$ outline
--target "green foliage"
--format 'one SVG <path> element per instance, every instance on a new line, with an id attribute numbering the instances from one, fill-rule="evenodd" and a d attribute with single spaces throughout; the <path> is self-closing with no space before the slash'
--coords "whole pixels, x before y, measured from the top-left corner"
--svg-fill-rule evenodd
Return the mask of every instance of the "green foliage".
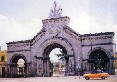
<path id="1" fill-rule="evenodd" d="M 99 69 L 97 68 L 101 69 L 103 67 L 101 65 L 97 65 L 96 68 Z"/>
<path id="2" fill-rule="evenodd" d="M 66 67 L 62 64 L 61 67 L 62 68 Z"/>

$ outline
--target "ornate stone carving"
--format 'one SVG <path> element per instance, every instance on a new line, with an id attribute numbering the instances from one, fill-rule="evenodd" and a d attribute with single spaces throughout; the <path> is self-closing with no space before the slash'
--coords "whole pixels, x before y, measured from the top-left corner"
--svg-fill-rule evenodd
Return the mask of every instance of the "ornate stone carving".
<path id="1" fill-rule="evenodd" d="M 60 27 L 59 27 L 54 26 L 50 28 L 49 31 L 50 34 L 54 34 L 54 36 L 57 36 L 61 31 Z"/>
<path id="2" fill-rule="evenodd" d="M 53 9 L 50 10 L 49 18 L 58 18 L 62 16 L 62 10 L 59 5 L 58 9 L 57 6 L 56 0 L 53 5 Z"/>

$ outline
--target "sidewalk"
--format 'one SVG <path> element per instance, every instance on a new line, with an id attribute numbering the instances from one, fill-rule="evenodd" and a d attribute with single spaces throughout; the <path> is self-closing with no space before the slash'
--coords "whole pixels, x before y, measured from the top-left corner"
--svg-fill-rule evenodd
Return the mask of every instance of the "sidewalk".
<path id="1" fill-rule="evenodd" d="M 37 77 L 23 78 L 0 78 L 0 82 L 117 82 L 117 75 L 111 75 L 110 77 L 105 79 L 106 80 L 98 79 L 94 79 L 86 80 L 81 76 L 80 75 L 80 80 L 78 76 L 67 76 L 63 77 L 65 76 L 59 77 Z"/>

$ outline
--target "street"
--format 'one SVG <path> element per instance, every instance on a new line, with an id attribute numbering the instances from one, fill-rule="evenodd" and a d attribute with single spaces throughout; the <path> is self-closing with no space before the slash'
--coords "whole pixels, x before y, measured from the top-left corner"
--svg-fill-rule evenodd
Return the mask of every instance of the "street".
<path id="1" fill-rule="evenodd" d="M 85 80 L 81 75 L 79 80 L 79 76 L 69 76 L 61 77 L 63 76 L 59 77 L 60 76 L 52 77 L 37 77 L 23 78 L 0 78 L 0 82 L 117 82 L 117 75 L 111 75 L 110 77 L 105 79 L 106 80 L 99 79 L 95 79 Z"/>

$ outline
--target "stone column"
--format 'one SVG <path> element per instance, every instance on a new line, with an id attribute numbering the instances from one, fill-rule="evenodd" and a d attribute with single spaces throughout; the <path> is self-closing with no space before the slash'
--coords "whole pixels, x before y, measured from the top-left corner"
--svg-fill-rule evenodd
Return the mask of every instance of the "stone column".
<path id="1" fill-rule="evenodd" d="M 47 76 L 49 76 L 49 60 L 47 60 Z"/>
<path id="2" fill-rule="evenodd" d="M 66 58 L 66 62 L 65 71 L 65 75 L 68 76 L 69 74 L 69 67 L 70 69 L 69 60 L 69 56 L 67 60 Z"/>
<path id="3" fill-rule="evenodd" d="M 43 65 L 44 71 L 43 69 L 44 73 L 43 71 L 45 77 L 47 74 L 47 60 L 44 60 Z"/>
<path id="4" fill-rule="evenodd" d="M 28 69 L 29 71 L 28 64 L 24 65 L 27 66 L 25 72 L 26 70 L 26 75 L 28 75 Z"/>
<path id="5" fill-rule="evenodd" d="M 112 58 L 110 61 L 110 74 L 113 74 L 111 75 L 115 74 L 114 62 L 114 60 Z"/>
<path id="6" fill-rule="evenodd" d="M 42 77 L 44 74 L 44 67 L 43 58 L 41 61 L 42 66 L 41 64 L 42 68 Z"/>
<path id="7" fill-rule="evenodd" d="M 43 76 L 43 62 L 41 58 L 40 63 L 40 69 L 41 67 L 40 72 L 41 72 L 40 76 Z"/>
<path id="8" fill-rule="evenodd" d="M 75 74 L 74 69 L 74 57 L 70 57 L 69 60 L 69 68 L 68 66 L 69 70 L 69 74 L 71 75 L 74 75 Z"/>

